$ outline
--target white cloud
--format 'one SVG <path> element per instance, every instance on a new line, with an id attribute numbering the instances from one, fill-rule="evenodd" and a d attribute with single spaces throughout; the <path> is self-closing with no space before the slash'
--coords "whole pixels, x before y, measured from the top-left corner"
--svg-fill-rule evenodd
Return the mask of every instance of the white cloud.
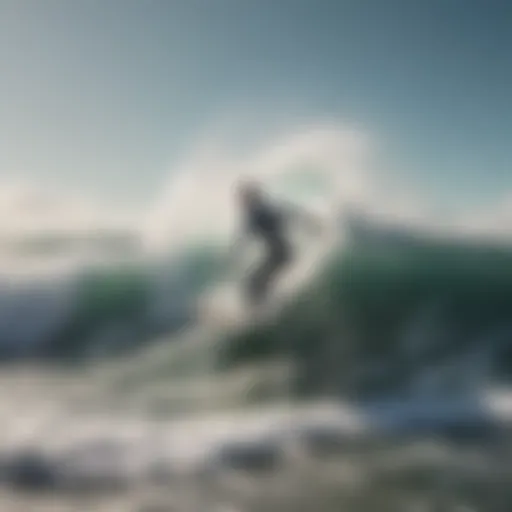
<path id="1" fill-rule="evenodd" d="M 110 211 L 91 200 L 54 189 L 33 184 L 5 182 L 0 184 L 0 233 L 1 237 L 20 236 L 41 231 L 62 232 L 86 232 L 100 229 L 120 227 L 133 225 L 133 219 L 126 215 Z"/>

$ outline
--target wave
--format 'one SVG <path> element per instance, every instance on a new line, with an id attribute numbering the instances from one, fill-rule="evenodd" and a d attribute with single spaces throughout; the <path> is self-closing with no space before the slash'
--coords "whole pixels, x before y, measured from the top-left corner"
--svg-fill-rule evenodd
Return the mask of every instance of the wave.
<path id="1" fill-rule="evenodd" d="M 222 334 L 216 365 L 231 368 L 256 361 L 286 358 L 298 366 L 297 393 L 336 392 L 363 394 L 382 392 L 432 393 L 508 377 L 511 356 L 507 351 L 510 328 L 512 276 L 512 248 L 476 238 L 471 243 L 462 236 L 461 219 L 446 219 L 442 230 L 418 205 L 417 197 L 410 193 L 393 194 L 365 170 L 366 140 L 359 133 L 330 127 L 298 131 L 246 154 L 224 151 L 222 144 L 184 161 L 172 174 L 170 182 L 146 216 L 110 220 L 107 230 L 95 208 L 31 196 L 22 226 L 32 229 L 24 239 L 15 225 L 1 241 L 0 262 L 4 267 L 0 297 L 0 352 L 4 358 L 31 357 L 47 359 L 100 359 L 144 347 L 164 338 L 166 344 L 179 345 L 185 330 L 191 338 L 199 327 L 194 308 L 206 292 L 229 277 L 236 281 L 226 259 L 226 244 L 236 225 L 232 196 L 238 178 L 248 175 L 264 183 L 272 196 L 295 201 L 316 212 L 332 228 L 334 253 L 326 261 L 305 264 L 317 272 L 270 325 L 244 329 L 234 334 Z M 4 224 L 13 208 L 27 208 L 27 202 L 17 190 L 3 218 Z M 394 219 L 395 225 L 383 225 L 374 218 Z M 43 231 L 36 232 L 38 218 L 43 217 Z M 202 357 L 200 342 L 194 345 L 198 359 Z M 314 242 L 304 252 L 315 256 Z M 351 209 L 355 204 L 362 214 L 357 217 Z M 410 227 L 410 219 L 417 219 L 417 227 Z M 205 343 L 214 335 L 206 332 Z M 23 269 L 17 277 L 12 269 Z M 151 380 L 150 368 L 144 378 Z"/>
<path id="2" fill-rule="evenodd" d="M 223 372 L 255 364 L 289 362 L 295 367 L 295 377 L 286 385 L 299 395 L 334 393 L 368 398 L 375 394 L 440 395 L 494 385 L 509 385 L 512 366 L 512 321 L 512 248 L 507 244 L 492 244 L 470 239 L 455 239 L 397 225 L 385 225 L 368 216 L 345 218 L 343 237 L 301 292 L 291 298 L 273 322 L 228 333 L 213 332 L 206 324 L 200 334 L 200 320 L 195 316 L 198 299 L 218 284 L 226 269 L 225 247 L 211 244 L 195 245 L 165 258 L 91 267 L 56 283 L 55 278 L 25 290 L 11 288 L 11 310 L 4 292 L 0 327 L 4 356 L 29 356 L 57 360 L 103 358 L 143 348 L 165 338 L 158 361 L 164 368 L 164 376 L 150 364 L 140 364 L 138 381 L 176 377 L 184 368 L 208 358 L 208 372 Z M 216 335 L 219 341 L 214 357 L 208 347 Z M 187 374 L 196 379 L 204 376 Z"/>
<path id="3" fill-rule="evenodd" d="M 41 277 L 32 276 L 21 279 L 4 278 L 5 285 L 1 294 L 2 308 L 0 316 L 0 350 L 4 358 L 21 357 L 58 358 L 66 356 L 81 357 L 113 354 L 141 343 L 160 332 L 169 332 L 190 322 L 195 297 L 219 274 L 220 257 L 215 247 L 193 247 L 163 259 L 132 259 L 121 261 L 115 259 L 77 266 L 67 272 L 60 270 Z"/>
<path id="4" fill-rule="evenodd" d="M 287 306 L 276 322 L 236 333 L 226 342 L 218 363 L 227 368 L 258 360 L 292 358 L 297 364 L 296 393 L 338 393 L 368 397 L 374 394 L 446 394 L 485 386 L 509 384 L 512 370 L 512 247 L 508 244 L 492 244 L 466 239 L 452 239 L 398 226 L 384 226 L 370 218 L 349 221 L 347 243 L 334 254 L 315 280 Z"/>
<path id="5" fill-rule="evenodd" d="M 40 191 L 30 187 L 0 188 L 0 209 L 4 214 L 0 231 L 0 267 L 5 285 L 0 293 L 0 300 L 5 306 L 0 314 L 0 350 L 6 355 L 38 355 L 44 357 L 69 352 L 105 354 L 123 347 L 140 344 L 160 332 L 169 332 L 190 322 L 194 302 L 200 292 L 227 274 L 222 254 L 236 224 L 236 217 L 233 207 L 233 188 L 240 177 L 248 174 L 265 184 L 271 194 L 284 198 L 292 197 L 308 207 L 323 211 L 323 217 L 332 216 L 331 197 L 333 176 L 340 167 L 339 161 L 353 137 L 347 131 L 324 130 L 312 135 L 308 144 L 304 134 L 287 137 L 260 150 L 238 157 L 219 150 L 214 158 L 207 152 L 206 157 L 200 152 L 174 169 L 169 184 L 155 203 L 149 205 L 147 215 L 119 215 L 72 198 L 60 198 L 53 192 Z M 24 320 L 28 315 L 31 319 L 29 327 Z"/>

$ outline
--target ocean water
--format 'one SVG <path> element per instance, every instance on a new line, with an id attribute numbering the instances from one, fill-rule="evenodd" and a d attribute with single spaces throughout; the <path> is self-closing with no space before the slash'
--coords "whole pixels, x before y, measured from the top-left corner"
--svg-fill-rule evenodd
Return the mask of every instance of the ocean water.
<path id="1" fill-rule="evenodd" d="M 3 230 L 0 298 L 1 410 L 2 418 L 0 468 L 2 510 L 213 510 L 337 510 L 435 510 L 509 510 L 510 448 L 512 341 L 512 249 L 505 235 L 460 228 L 456 221 L 443 226 L 409 215 L 397 199 L 379 202 L 360 161 L 360 140 L 351 132 L 320 130 L 293 136 L 246 157 L 199 154 L 174 172 L 168 187 L 145 217 L 111 223 L 80 213 L 78 223 L 62 226 L 63 213 L 46 206 L 47 221 L 39 225 L 41 199 L 25 226 Z M 269 323 L 226 325 L 200 315 L 205 298 L 222 312 L 224 288 L 236 289 L 245 268 L 235 268 L 229 257 L 229 242 L 236 225 L 232 190 L 240 176 L 250 175 L 265 183 L 271 196 L 299 204 L 322 219 L 326 229 L 316 238 L 298 232 L 296 242 L 302 258 L 284 278 L 281 290 L 289 293 Z"/>

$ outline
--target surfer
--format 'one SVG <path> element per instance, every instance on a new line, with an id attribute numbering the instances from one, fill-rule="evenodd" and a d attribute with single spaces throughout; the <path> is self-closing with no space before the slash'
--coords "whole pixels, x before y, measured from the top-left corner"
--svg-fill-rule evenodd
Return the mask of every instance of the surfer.
<path id="1" fill-rule="evenodd" d="M 283 205 L 272 204 L 258 185 L 252 182 L 244 182 L 239 185 L 237 192 L 239 203 L 242 213 L 242 229 L 235 247 L 240 247 L 242 241 L 250 237 L 254 238 L 262 242 L 264 252 L 264 256 L 260 263 L 248 274 L 244 289 L 245 298 L 248 302 L 250 307 L 260 307 L 267 298 L 270 287 L 295 258 L 294 253 L 287 229 L 291 220 L 301 219 L 317 231 L 319 225 L 312 219 L 296 209 Z"/>

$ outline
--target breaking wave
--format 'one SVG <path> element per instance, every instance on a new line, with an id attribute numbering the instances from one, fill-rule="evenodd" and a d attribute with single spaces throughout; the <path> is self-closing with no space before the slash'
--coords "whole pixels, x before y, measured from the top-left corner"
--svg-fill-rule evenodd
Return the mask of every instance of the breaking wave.
<path id="1" fill-rule="evenodd" d="M 328 229 L 320 251 L 318 242 L 299 240 L 308 267 L 317 267 L 306 287 L 288 304 L 272 325 L 249 328 L 225 337 L 219 365 L 231 367 L 257 360 L 286 356 L 299 366 L 298 392 L 337 392 L 371 395 L 376 392 L 445 393 L 451 389 L 487 384 L 509 378 L 512 298 L 512 250 L 507 244 L 463 237 L 459 220 L 437 226 L 409 195 L 386 189 L 366 168 L 367 140 L 355 131 L 324 127 L 299 132 L 241 154 L 218 143 L 210 145 L 174 169 L 169 184 L 146 215 L 133 216 L 121 222 L 105 224 L 81 205 L 76 216 L 82 223 L 54 228 L 48 220 L 40 230 L 4 230 L 2 242 L 3 287 L 0 296 L 0 348 L 3 358 L 32 357 L 47 359 L 100 359 L 143 347 L 164 336 L 171 344 L 180 337 L 179 333 L 198 325 L 196 305 L 204 294 L 227 280 L 237 280 L 227 258 L 227 245 L 237 223 L 232 196 L 234 183 L 243 175 L 262 181 L 272 196 L 301 204 L 321 217 Z M 62 203 L 52 214 L 55 202 L 32 197 L 29 203 L 33 223 L 25 214 L 25 226 L 35 226 L 43 210 L 45 218 L 64 219 Z M 313 259 L 321 253 L 328 261 Z"/>

